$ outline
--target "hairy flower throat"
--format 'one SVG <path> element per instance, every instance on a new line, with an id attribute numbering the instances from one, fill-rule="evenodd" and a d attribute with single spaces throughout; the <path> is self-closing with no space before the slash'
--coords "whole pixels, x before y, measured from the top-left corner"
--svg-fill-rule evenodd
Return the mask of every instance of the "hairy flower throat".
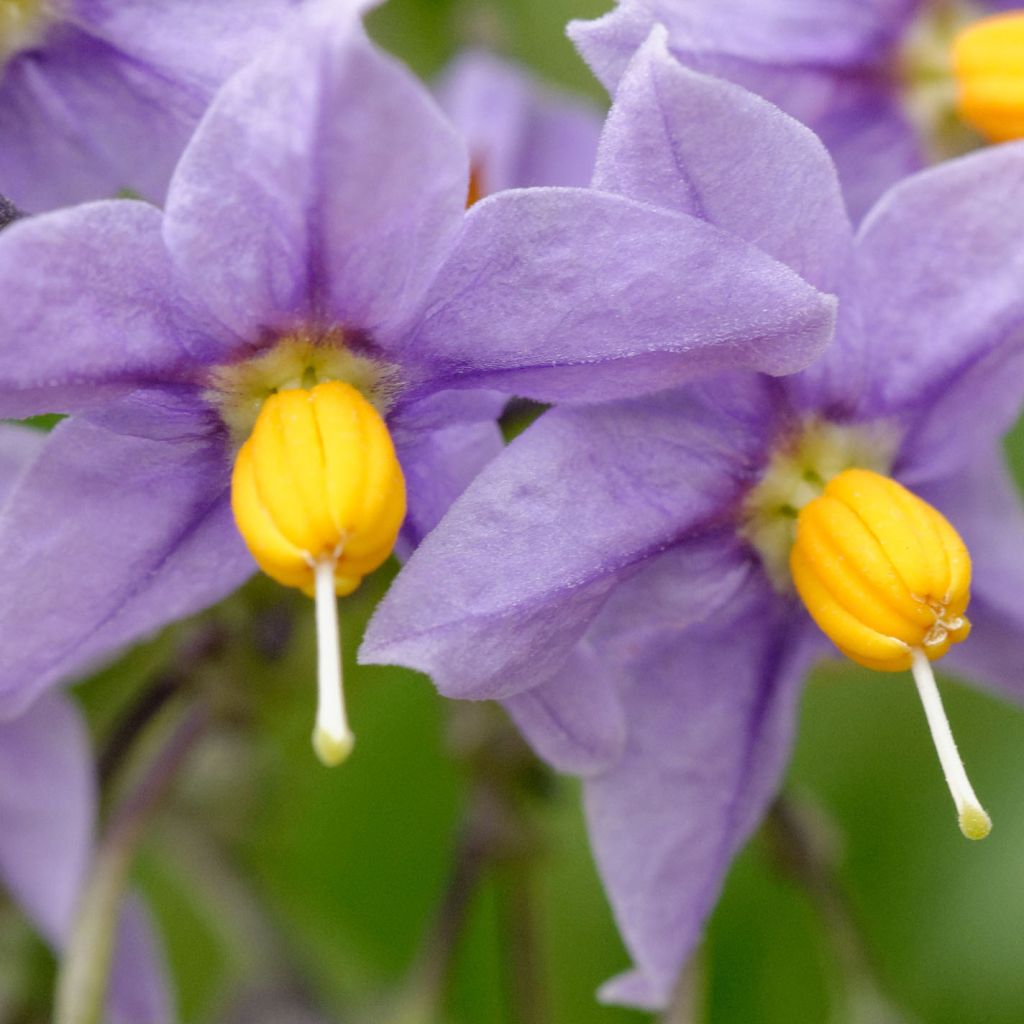
<path id="1" fill-rule="evenodd" d="M 39 42 L 48 20 L 43 0 L 0 0 L 0 65 L 9 58 L 20 51 L 30 48 Z"/>
<path id="2" fill-rule="evenodd" d="M 314 746 L 322 761 L 331 765 L 341 763 L 351 750 L 353 739 L 346 720 L 343 701 L 336 597 L 353 593 L 364 576 L 383 564 L 392 550 L 406 510 L 404 478 L 384 419 L 355 387 L 340 381 L 329 381 L 308 389 L 296 388 L 275 393 L 263 403 L 251 435 L 238 452 L 232 480 L 232 506 L 238 527 L 259 568 L 281 584 L 301 589 L 316 600 L 319 650 L 319 700 Z"/>
<path id="3" fill-rule="evenodd" d="M 846 656 L 867 667 L 885 672 L 912 670 L 949 788 L 957 808 L 961 830 L 970 839 L 983 839 L 992 827 L 967 778 L 946 719 L 930 665 L 970 634 L 970 624 L 965 615 L 970 593 L 971 559 L 961 537 L 938 511 L 890 478 L 865 469 L 847 469 L 830 479 L 820 495 L 803 505 L 797 516 L 796 537 L 789 556 L 793 584 L 815 622 Z"/>

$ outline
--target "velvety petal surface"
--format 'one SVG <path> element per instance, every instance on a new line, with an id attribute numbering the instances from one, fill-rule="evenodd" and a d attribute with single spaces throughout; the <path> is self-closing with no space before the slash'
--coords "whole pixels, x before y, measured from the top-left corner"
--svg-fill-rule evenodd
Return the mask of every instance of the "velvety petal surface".
<path id="1" fill-rule="evenodd" d="M 664 24 L 669 30 L 672 49 L 681 54 L 709 54 L 761 64 L 824 66 L 839 69 L 859 68 L 882 57 L 899 36 L 916 5 L 915 0 L 692 0 L 686 4 L 674 0 L 620 0 L 615 10 L 596 20 L 571 22 L 569 34 L 597 76 L 613 94 L 627 64 L 655 23 Z"/>
<path id="2" fill-rule="evenodd" d="M 225 597 L 255 569 L 232 522 L 228 495 L 230 467 L 224 439 L 192 395 L 166 391 L 138 392 L 92 415 L 63 421 L 50 435 L 44 451 L 19 482 L 0 515 L 0 555 L 6 570 L 0 578 L 0 610 L 5 654 L 0 671 L 0 710 L 14 714 L 47 686 L 84 672 L 91 664 L 176 619 L 193 613 Z"/>
<path id="3" fill-rule="evenodd" d="M 1008 144 L 945 163 L 906 180 L 888 193 L 862 225 L 848 285 L 841 293 L 838 343 L 794 384 L 818 402 L 844 403 L 863 416 L 881 417 L 899 415 L 937 400 L 968 370 L 990 352 L 1024 334 L 1024 292 L 1019 285 L 1024 273 L 1024 144 Z"/>
<path id="4" fill-rule="evenodd" d="M 0 879 L 50 943 L 58 948 L 68 936 L 81 885 L 91 856 L 96 798 L 91 753 L 86 729 L 73 703 L 62 697 L 47 694 L 16 718 L 0 722 Z"/>
<path id="5" fill-rule="evenodd" d="M 471 50 L 459 55 L 446 70 L 437 87 L 439 102 L 462 134 L 468 147 L 476 187 L 485 195 L 507 188 L 547 185 L 587 186 L 591 178 L 603 119 L 597 109 L 582 101 L 548 88 L 532 78 L 527 71 L 483 51 Z"/>
<path id="6" fill-rule="evenodd" d="M 585 776 L 604 770 L 618 759 L 624 746 L 627 728 L 624 711 L 618 692 L 618 677 L 615 667 L 601 660 L 584 640 L 573 650 L 555 676 L 533 688 L 506 699 L 504 706 L 520 731 L 539 756 L 558 771 Z"/>
<path id="7" fill-rule="evenodd" d="M 464 147 L 420 83 L 405 69 L 375 49 L 367 39 L 350 3 L 317 1 L 305 7 L 294 29 L 223 87 L 180 163 L 170 190 L 163 232 L 175 265 L 212 312 L 231 329 L 257 342 L 265 330 L 283 330 L 297 321 L 338 324 L 370 331 L 377 343 L 388 344 L 400 323 L 410 316 L 445 255 L 462 216 L 467 193 L 468 167 Z"/>
<path id="8" fill-rule="evenodd" d="M 106 1024 L 173 1024 L 177 1019 L 162 951 L 149 910 L 138 896 L 128 895 L 121 909 L 112 964 L 108 997 L 108 1018 Z"/>
<path id="9" fill-rule="evenodd" d="M 1019 701 L 1024 701 L 1024 614 L 1020 596 L 1024 588 L 1024 513 L 1018 488 L 1012 480 L 1000 447 L 993 445 L 987 450 L 976 451 L 974 459 L 948 478 L 918 488 L 918 493 L 942 512 L 960 532 L 971 554 L 973 566 L 972 596 L 968 611 L 973 630 L 967 640 L 953 647 L 941 666 Z"/>
<path id="10" fill-rule="evenodd" d="M 0 282 L 4 313 L 0 329 L 0 415 L 14 418 L 49 412 L 66 412 L 97 403 L 146 383 L 187 379 L 224 344 L 194 312 L 175 290 L 172 271 L 160 238 L 160 211 L 142 202 L 108 200 L 17 221 L 0 234 Z"/>
<path id="11" fill-rule="evenodd" d="M 605 1000 L 650 1009 L 664 1008 L 714 906 L 730 862 L 764 814 L 779 785 L 792 742 L 800 685 L 816 649 L 805 642 L 806 620 L 781 602 L 760 574 L 753 574 L 744 589 L 706 620 L 682 632 L 666 632 L 623 669 L 623 698 L 629 730 L 624 756 L 610 771 L 586 783 L 585 796 L 591 839 L 601 876 L 636 969 L 606 985 L 600 993 Z"/>
<path id="12" fill-rule="evenodd" d="M 823 291 L 834 291 L 849 254 L 852 235 L 832 160 L 815 134 L 762 99 L 733 84 L 683 68 L 668 52 L 666 30 L 658 25 L 640 49 L 621 80 L 602 140 L 593 186 L 704 219 L 762 249 Z"/>
<path id="13" fill-rule="evenodd" d="M 764 457 L 774 426 L 774 386 L 766 378 L 737 377 L 734 389 L 666 393 L 649 399 L 549 411 L 482 472 L 406 565 L 371 621 L 361 653 L 362 661 L 401 664 L 430 674 L 441 692 L 452 697 L 505 698 L 539 685 L 556 675 L 617 584 L 657 553 L 704 528 L 728 510 Z"/>
<path id="14" fill-rule="evenodd" d="M 47 436 L 41 431 L 14 424 L 0 424 L 0 504 L 14 485 L 18 476 L 39 453 Z"/>
<path id="15" fill-rule="evenodd" d="M 425 309 L 402 354 L 407 364 L 419 366 L 433 389 L 453 386 L 494 388 L 543 401 L 586 401 L 625 397 L 663 389 L 714 371 L 751 368 L 779 375 L 799 369 L 816 356 L 831 337 L 833 300 L 760 250 L 698 218 L 592 190 L 548 188 L 506 192 L 480 202 L 470 210 L 453 253 L 430 292 Z"/>

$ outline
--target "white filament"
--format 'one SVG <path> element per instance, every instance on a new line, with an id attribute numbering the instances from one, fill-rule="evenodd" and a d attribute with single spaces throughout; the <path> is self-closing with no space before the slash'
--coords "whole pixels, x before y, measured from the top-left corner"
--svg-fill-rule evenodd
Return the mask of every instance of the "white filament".
<path id="1" fill-rule="evenodd" d="M 336 766 L 347 758 L 355 743 L 347 721 L 344 702 L 341 657 L 341 645 L 337 613 L 337 599 L 335 591 L 335 559 L 314 562 L 316 614 L 318 642 L 318 704 L 313 740 L 314 750 L 325 766 Z"/>
<path id="2" fill-rule="evenodd" d="M 933 740 L 947 784 L 957 810 L 960 829 L 968 839 L 982 839 L 991 831 L 991 820 L 980 804 L 968 778 L 963 763 L 956 746 L 928 658 L 921 649 L 913 649 L 912 654 L 912 671 L 925 712 Z"/>

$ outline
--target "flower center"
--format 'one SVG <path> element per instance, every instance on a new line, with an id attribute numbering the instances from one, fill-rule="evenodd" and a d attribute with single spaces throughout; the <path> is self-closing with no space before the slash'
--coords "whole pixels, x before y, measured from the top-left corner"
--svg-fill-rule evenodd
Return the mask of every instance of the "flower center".
<path id="1" fill-rule="evenodd" d="M 817 625 L 845 656 L 869 668 L 884 672 L 912 671 L 964 836 L 984 839 L 992 824 L 973 792 L 953 739 L 930 665 L 970 634 L 966 613 L 971 581 L 971 559 L 956 530 L 938 511 L 886 475 L 895 450 L 894 432 L 875 427 L 873 431 L 814 422 L 775 454 L 762 479 L 746 499 L 743 535 L 754 545 L 780 590 L 794 589 Z M 780 586 L 779 573 L 785 572 L 787 587 Z"/>
<path id="2" fill-rule="evenodd" d="M 843 425 L 812 418 L 782 443 L 773 454 L 759 482 L 747 495 L 743 508 L 741 533 L 757 551 L 772 583 L 780 593 L 792 593 L 793 585 L 789 570 L 789 555 L 795 539 L 798 513 L 807 503 L 822 493 L 829 480 L 848 468 L 861 467 L 887 474 L 890 470 L 899 439 L 894 429 L 885 424 Z"/>
<path id="3" fill-rule="evenodd" d="M 209 377 L 206 398 L 218 412 L 229 430 L 236 448 L 249 437 L 267 399 L 275 393 L 298 388 L 310 388 L 325 381 L 345 381 L 358 391 L 383 415 L 391 408 L 402 383 L 397 369 L 391 365 L 360 354 L 347 345 L 343 331 L 334 330 L 317 334 L 299 332 L 285 337 L 272 347 L 245 361 L 216 368 Z"/>
<path id="4" fill-rule="evenodd" d="M 40 40 L 49 18 L 43 0 L 0 0 L 0 66 L 16 53 L 35 46 Z"/>
<path id="5" fill-rule="evenodd" d="M 351 594 L 366 575 L 380 566 L 391 554 L 406 511 L 405 481 L 388 428 L 367 393 L 380 399 L 395 379 L 371 360 L 339 349 L 330 350 L 303 339 L 290 339 L 274 350 L 247 363 L 216 371 L 209 395 L 238 439 L 248 423 L 250 430 L 237 452 L 232 479 L 232 507 L 238 529 L 259 567 L 278 583 L 300 589 L 316 600 L 319 656 L 319 703 L 312 743 L 323 763 L 335 766 L 348 756 L 354 742 L 344 710 L 336 597 Z"/>
<path id="6" fill-rule="evenodd" d="M 960 0 L 948 0 L 926 5 L 910 32 L 900 60 L 906 110 L 926 141 L 932 159 L 939 160 L 959 155 L 977 147 L 981 140 L 1000 142 L 1024 136 L 1024 11 L 983 18 L 977 8 Z"/>

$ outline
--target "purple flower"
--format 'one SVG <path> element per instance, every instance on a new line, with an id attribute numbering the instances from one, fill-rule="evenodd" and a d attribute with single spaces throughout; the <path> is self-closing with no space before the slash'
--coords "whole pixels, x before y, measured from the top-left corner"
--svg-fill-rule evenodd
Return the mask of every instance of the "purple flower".
<path id="1" fill-rule="evenodd" d="M 166 623 L 204 608 L 238 587 L 255 569 L 232 520 L 229 492 L 235 449 L 270 408 L 309 413 L 288 394 L 330 382 L 325 394 L 358 402 L 360 422 L 386 423 L 378 453 L 396 448 L 410 507 L 403 531 L 408 546 L 416 543 L 500 444 L 491 389 L 541 400 L 624 398 L 729 366 L 786 374 L 808 364 L 831 335 L 834 302 L 796 272 L 747 242 L 694 216 L 591 190 L 552 188 L 503 193 L 465 210 L 469 167 L 463 145 L 416 80 L 369 45 L 350 6 L 310 3 L 295 28 L 222 89 L 176 170 L 165 212 L 130 200 L 97 203 L 20 221 L 0 235 L 0 282 L 6 301 L 0 352 L 0 416 L 68 411 L 0 515 L 0 609 L 5 655 L 0 673 L 0 709 L 13 714 L 39 692 Z M 288 582 L 305 587 L 330 598 L 329 560 L 339 589 L 348 592 L 372 565 L 342 579 L 343 543 L 336 537 L 321 555 L 282 540 L 271 514 L 299 515 L 293 496 L 335 486 L 314 474 L 257 485 L 250 518 L 267 520 L 266 544 L 296 556 Z M 337 444 L 338 432 L 300 447 L 294 474 L 323 470 L 301 456 Z"/>
<path id="2" fill-rule="evenodd" d="M 437 87 L 438 101 L 466 140 L 471 166 L 471 191 L 476 199 L 504 189 L 548 185 L 587 186 L 591 179 L 603 118 L 596 109 L 580 99 L 543 87 L 525 71 L 484 51 L 464 51 L 446 68 Z"/>
<path id="3" fill-rule="evenodd" d="M 1019 699 L 1024 632 L 1019 595 L 1024 584 L 1024 517 L 1000 455 L 1000 436 L 1021 408 L 1024 330 L 1024 147 L 993 148 L 910 178 L 885 196 L 853 237 L 826 152 L 812 133 L 759 98 L 727 82 L 682 68 L 668 53 L 663 30 L 657 28 L 623 75 L 599 154 L 596 186 L 652 204 L 698 214 L 758 245 L 840 296 L 837 340 L 818 363 L 789 379 L 737 372 L 656 395 L 549 411 L 481 474 L 408 562 L 371 622 L 361 657 L 427 671 L 447 697 L 502 700 L 537 750 L 561 769 L 586 775 L 586 806 L 597 861 L 636 969 L 603 989 L 605 999 L 648 1007 L 663 1006 L 718 894 L 726 869 L 775 794 L 790 750 L 798 691 L 810 665 L 830 648 L 795 595 L 787 557 L 811 496 L 851 465 L 889 474 L 944 513 L 965 538 L 974 560 L 973 635 L 950 652 L 951 666 Z M 946 622 L 943 603 L 923 644 L 941 641 L 964 621 Z M 937 703 L 933 682 L 919 683 Z"/>
<path id="4" fill-rule="evenodd" d="M 91 750 L 85 727 L 72 700 L 46 694 L 17 718 L 0 722 L 0 880 L 51 945 L 59 951 L 69 936 L 81 888 L 91 856 L 97 802 Z M 174 1016 L 159 954 L 146 911 L 134 896 L 125 905 L 119 927 L 109 1005 L 110 1024 L 170 1024 Z M 0 426 L 0 504 L 5 499 L 15 479 L 43 445 L 42 433 L 14 425 Z"/>
<path id="5" fill-rule="evenodd" d="M 858 221 L 887 188 L 923 165 L 927 157 L 949 156 L 981 142 L 957 116 L 958 87 L 952 53 L 957 32 L 978 17 L 977 5 L 925 3 L 919 0 L 656 0 L 620 0 L 615 10 L 597 20 L 571 23 L 570 35 L 597 75 L 612 93 L 631 57 L 657 22 L 668 28 L 672 52 L 687 66 L 732 80 L 765 97 L 815 130 L 827 145 L 836 162 L 851 215 Z M 991 0 L 981 5 L 997 10 L 1009 5 Z"/>
<path id="6" fill-rule="evenodd" d="M 155 201 L 162 201 L 173 166 L 218 85 L 283 27 L 297 0 L 171 0 L 157 4 L 141 0 L 13 0 L 0 9 L 0 190 L 22 208 L 34 212 L 91 199 L 111 197 L 127 188 Z"/>

